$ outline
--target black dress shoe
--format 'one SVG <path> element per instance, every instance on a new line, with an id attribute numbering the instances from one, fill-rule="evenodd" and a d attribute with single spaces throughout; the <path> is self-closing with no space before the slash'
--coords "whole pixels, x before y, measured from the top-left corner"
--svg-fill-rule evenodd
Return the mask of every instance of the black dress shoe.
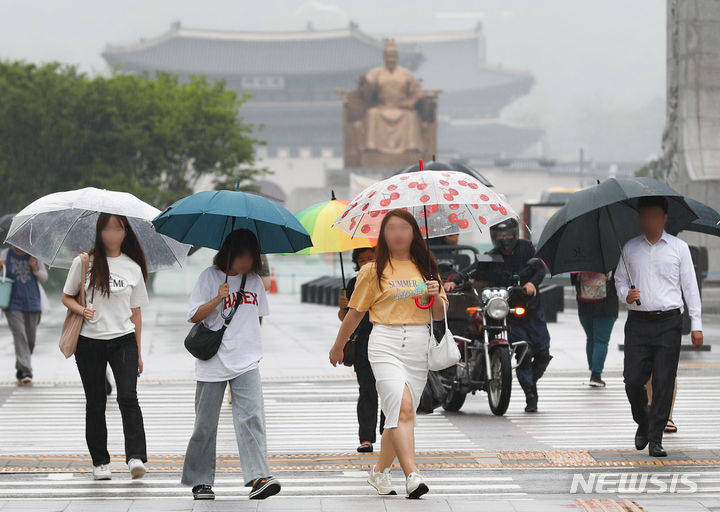
<path id="1" fill-rule="evenodd" d="M 649 455 L 653 457 L 666 457 L 667 453 L 659 442 L 649 442 Z"/>
<path id="2" fill-rule="evenodd" d="M 635 446 L 636 450 L 643 450 L 648 444 L 647 427 L 645 426 L 639 425 L 636 431 L 635 438 Z"/>

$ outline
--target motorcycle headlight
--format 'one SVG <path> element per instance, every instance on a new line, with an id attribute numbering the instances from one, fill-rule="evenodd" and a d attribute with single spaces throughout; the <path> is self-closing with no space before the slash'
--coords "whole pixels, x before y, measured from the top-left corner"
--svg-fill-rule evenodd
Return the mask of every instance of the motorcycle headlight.
<path id="1" fill-rule="evenodd" d="M 487 303 L 486 308 L 486 312 L 490 318 L 497 320 L 501 320 L 507 316 L 509 311 L 509 307 L 507 301 L 504 299 L 497 297 L 492 299 Z"/>

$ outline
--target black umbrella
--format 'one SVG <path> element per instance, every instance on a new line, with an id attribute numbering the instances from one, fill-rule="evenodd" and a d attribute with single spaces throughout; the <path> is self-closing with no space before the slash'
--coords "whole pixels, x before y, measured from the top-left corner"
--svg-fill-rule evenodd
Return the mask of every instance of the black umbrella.
<path id="1" fill-rule="evenodd" d="M 572 194 L 567 203 L 552 216 L 541 233 L 537 254 L 547 265 L 552 275 L 574 271 L 607 272 L 616 268 L 620 260 L 625 264 L 622 247 L 627 241 L 641 233 L 637 203 L 640 197 L 655 196 L 666 196 L 669 206 L 668 215 L 677 225 L 686 226 L 698 218 L 682 195 L 664 183 L 651 178 L 618 179 L 612 178 L 604 182 Z M 632 276 L 628 273 L 632 285 Z"/>
<path id="2" fill-rule="evenodd" d="M 0 232 L 3 231 L 7 232 L 9 229 L 14 218 L 16 214 L 17 213 L 9 213 L 11 214 L 7 214 L 0 216 Z"/>
<path id="3" fill-rule="evenodd" d="M 690 231 L 702 233 L 720 237 L 720 213 L 705 204 L 693 199 L 685 197 L 685 200 L 698 218 L 688 223 L 683 223 L 677 221 L 679 219 L 669 218 L 666 227 L 666 231 L 671 234 L 676 235 L 682 231 Z"/>
<path id="4" fill-rule="evenodd" d="M 422 169 L 418 162 L 417 163 L 396 172 L 393 175 L 401 174 L 423 170 L 452 171 L 461 172 L 471 176 L 487 187 L 494 187 L 481 173 L 466 165 L 459 162 L 452 162 L 448 163 L 440 161 L 433 161 L 435 160 L 423 164 Z"/>

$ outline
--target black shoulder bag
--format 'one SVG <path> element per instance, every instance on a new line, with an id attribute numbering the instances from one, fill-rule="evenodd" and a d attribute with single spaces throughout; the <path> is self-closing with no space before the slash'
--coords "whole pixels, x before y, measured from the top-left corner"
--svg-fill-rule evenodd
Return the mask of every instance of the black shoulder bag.
<path id="1" fill-rule="evenodd" d="M 184 342 L 185 348 L 196 358 L 205 361 L 213 357 L 218 351 L 221 344 L 226 329 L 233 317 L 241 301 L 244 300 L 244 294 L 247 275 L 243 276 L 237 299 L 232 309 L 228 315 L 221 314 L 224 321 L 223 325 L 219 330 L 214 331 L 206 327 L 202 321 L 196 323 L 191 329 Z"/>

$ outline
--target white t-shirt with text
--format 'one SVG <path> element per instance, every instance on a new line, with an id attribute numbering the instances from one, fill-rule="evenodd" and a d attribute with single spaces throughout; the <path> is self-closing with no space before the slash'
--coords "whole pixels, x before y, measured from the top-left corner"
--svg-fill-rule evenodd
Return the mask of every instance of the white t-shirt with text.
<path id="1" fill-rule="evenodd" d="M 241 301 L 223 336 L 222 343 L 216 355 L 206 361 L 196 359 L 196 380 L 204 382 L 218 382 L 230 380 L 250 370 L 257 368 L 262 355 L 260 317 L 267 316 L 269 312 L 267 298 L 261 278 L 256 273 L 248 273 L 243 297 L 238 294 L 242 281 L 242 275 L 227 277 L 231 296 L 224 300 L 203 322 L 206 327 L 212 330 L 219 330 L 224 322 L 221 311 L 227 316 L 237 300 Z M 217 296 L 218 289 L 225 281 L 225 273 L 213 266 L 204 270 L 200 275 L 189 301 L 188 322 L 193 317 L 199 308 Z"/>
<path id="2" fill-rule="evenodd" d="M 149 302 L 145 283 L 140 266 L 128 256 L 123 253 L 119 256 L 107 258 L 110 276 L 110 295 L 106 296 L 99 290 L 95 290 L 94 297 L 89 286 L 89 276 L 85 277 L 86 295 L 86 301 L 88 305 L 92 302 L 96 309 L 93 321 L 84 321 L 80 334 L 84 337 L 103 340 L 113 339 L 135 332 L 135 326 L 131 320 L 131 308 L 138 308 L 148 306 Z M 73 296 L 79 294 L 82 268 L 82 261 L 78 255 L 73 261 L 64 286 L 63 293 Z"/>

